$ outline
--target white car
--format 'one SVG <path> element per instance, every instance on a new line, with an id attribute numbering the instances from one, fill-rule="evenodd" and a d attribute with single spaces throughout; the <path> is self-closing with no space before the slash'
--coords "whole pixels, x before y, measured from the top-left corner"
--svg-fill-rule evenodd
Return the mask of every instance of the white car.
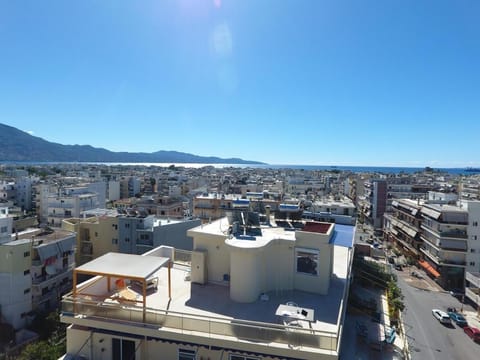
<path id="1" fill-rule="evenodd" d="M 435 318 L 441 323 L 444 324 L 449 325 L 451 324 L 451 320 L 448 314 L 444 311 L 437 309 L 432 309 L 432 313 Z"/>

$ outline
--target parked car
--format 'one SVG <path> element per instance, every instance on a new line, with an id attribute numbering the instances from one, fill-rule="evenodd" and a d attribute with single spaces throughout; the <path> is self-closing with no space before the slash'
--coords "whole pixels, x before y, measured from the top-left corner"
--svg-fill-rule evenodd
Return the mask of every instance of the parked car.
<path id="1" fill-rule="evenodd" d="M 480 343 L 480 329 L 471 326 L 467 326 L 465 327 L 464 328 L 464 332 L 473 340 Z"/>
<path id="2" fill-rule="evenodd" d="M 432 313 L 435 318 L 441 323 L 447 325 L 451 325 L 451 320 L 448 314 L 445 312 L 441 310 L 437 309 L 432 309 Z"/>
<path id="3" fill-rule="evenodd" d="M 448 312 L 448 314 L 451 320 L 458 325 L 458 326 L 464 328 L 462 327 L 468 326 L 467 320 L 459 313 L 457 312 L 455 308 L 451 309 L 449 307 Z"/>

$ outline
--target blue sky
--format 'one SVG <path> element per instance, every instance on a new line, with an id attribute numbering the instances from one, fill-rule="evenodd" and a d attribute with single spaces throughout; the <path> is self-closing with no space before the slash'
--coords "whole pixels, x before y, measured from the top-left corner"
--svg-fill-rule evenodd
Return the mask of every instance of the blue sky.
<path id="1" fill-rule="evenodd" d="M 64 1 L 0 1 L 0 121 L 48 140 L 65 144 L 87 144 L 115 151 L 150 152 L 161 150 L 173 150 L 208 156 L 234 157 L 280 164 L 461 167 L 479 165 L 480 99 L 480 1 L 443 1 L 439 0 L 385 1 L 262 0 Z"/>

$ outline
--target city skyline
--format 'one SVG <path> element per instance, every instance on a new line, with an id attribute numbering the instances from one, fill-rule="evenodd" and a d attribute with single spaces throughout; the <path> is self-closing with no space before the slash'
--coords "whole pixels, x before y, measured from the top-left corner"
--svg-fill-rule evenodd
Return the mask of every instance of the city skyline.
<path id="1" fill-rule="evenodd" d="M 12 2 L 0 4 L 0 38 L 4 51 L 0 61 L 0 121 L 46 140 L 63 144 L 86 144 L 114 151 L 143 152 L 170 150 L 204 156 L 233 157 L 273 164 L 310 165 L 421 167 L 427 166 L 438 168 L 480 166 L 476 145 L 480 131 L 478 99 L 480 78 L 480 26 L 478 19 L 480 4 L 472 1 L 435 1 L 391 3 L 380 1 L 262 1 L 180 0 L 163 2 L 149 1 L 140 2 L 116 1 L 67 3 L 52 1 L 25 3 Z"/>

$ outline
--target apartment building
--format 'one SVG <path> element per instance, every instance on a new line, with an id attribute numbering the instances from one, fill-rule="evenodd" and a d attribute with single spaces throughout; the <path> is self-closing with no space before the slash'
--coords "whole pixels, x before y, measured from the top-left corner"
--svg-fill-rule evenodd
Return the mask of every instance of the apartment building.
<path id="1" fill-rule="evenodd" d="M 76 246 L 77 250 L 75 256 L 75 261 L 77 265 L 81 265 L 109 252 L 119 252 L 118 237 L 118 214 L 116 210 L 100 209 L 96 209 L 83 212 L 82 217 L 65 219 L 62 222 L 62 229 L 76 233 Z"/>
<path id="2" fill-rule="evenodd" d="M 423 257 L 420 248 L 422 243 L 421 234 L 421 221 L 422 223 L 421 209 L 423 205 L 423 201 L 407 199 L 400 199 L 392 201 L 392 205 L 393 213 L 384 215 L 384 239 L 395 244 L 397 248 L 401 249 L 404 255 L 414 260 L 418 260 Z"/>
<path id="3" fill-rule="evenodd" d="M 205 223 L 219 219 L 225 216 L 226 212 L 234 208 L 243 207 L 250 208 L 255 211 L 259 211 L 264 212 L 265 207 L 269 205 L 272 211 L 276 211 L 279 207 L 280 201 L 271 196 L 268 192 L 253 192 L 249 191 L 244 193 L 244 195 L 234 194 L 205 193 L 197 196 L 193 199 L 193 216 L 201 219 Z"/>
<path id="4" fill-rule="evenodd" d="M 305 218 L 314 219 L 318 221 L 330 222 L 334 222 L 338 224 L 354 225 L 356 221 L 356 208 L 352 201 L 349 198 L 337 196 L 338 197 L 328 197 L 312 202 L 313 203 L 309 206 L 305 208 L 309 211 L 303 211 L 303 217 Z"/>
<path id="5" fill-rule="evenodd" d="M 188 250 L 192 250 L 193 246 L 192 239 L 187 236 L 187 230 L 200 225 L 201 221 L 198 219 L 176 219 L 158 218 L 155 216 L 136 211 L 130 211 L 125 215 L 118 216 L 118 248 L 119 252 L 131 254 L 142 254 L 155 248 L 161 245 L 169 245 L 179 249 Z"/>
<path id="6" fill-rule="evenodd" d="M 120 181 L 120 199 L 124 199 L 137 196 L 139 193 L 140 195 L 141 187 L 141 181 L 139 178 L 131 176 L 131 177 L 122 178 Z"/>
<path id="7" fill-rule="evenodd" d="M 382 228 L 383 216 L 387 208 L 387 181 L 383 179 L 373 179 L 364 182 L 364 196 L 359 202 L 359 216 L 362 221 L 373 226 L 376 229 Z"/>
<path id="8" fill-rule="evenodd" d="M 464 208 L 452 205 L 426 204 L 421 208 L 422 222 L 422 232 L 421 236 L 423 243 L 420 249 L 423 254 L 425 259 L 420 264 L 428 272 L 437 279 L 437 282 L 446 289 L 459 288 L 464 288 L 465 268 L 467 264 L 467 253 L 469 246 L 468 232 L 467 232 L 469 220 L 468 211 Z"/>
<path id="9" fill-rule="evenodd" d="M 151 359 L 160 356 L 166 359 L 338 359 L 341 348 L 341 337 L 345 315 L 352 256 L 353 227 L 317 222 L 302 222 L 286 229 L 282 220 L 278 225 L 273 218 L 269 225 L 263 224 L 253 227 L 234 226 L 225 218 L 189 230 L 188 235 L 192 237 L 194 249 L 191 255 L 191 266 L 176 262 L 174 248 L 160 247 L 142 255 L 117 254 L 109 253 L 74 270 L 74 291 L 63 298 L 61 321 L 68 324 L 66 358 L 101 359 Z M 75 279 L 82 274 L 98 275 L 93 279 L 77 285 Z"/>
<path id="10" fill-rule="evenodd" d="M 54 231 L 38 229 L 17 235 L 15 239 L 0 244 L 0 286 L 0 306 L 2 318 L 16 329 L 23 328 L 33 316 L 35 311 L 41 311 L 50 310 L 57 306 L 62 295 L 72 288 L 72 272 L 74 265 L 75 233 L 59 230 Z"/>
<path id="11" fill-rule="evenodd" d="M 23 211 L 31 211 L 33 208 L 33 189 L 34 179 L 29 177 L 20 177 L 22 178 L 17 178 L 15 182 L 16 192 L 15 204 Z"/>

